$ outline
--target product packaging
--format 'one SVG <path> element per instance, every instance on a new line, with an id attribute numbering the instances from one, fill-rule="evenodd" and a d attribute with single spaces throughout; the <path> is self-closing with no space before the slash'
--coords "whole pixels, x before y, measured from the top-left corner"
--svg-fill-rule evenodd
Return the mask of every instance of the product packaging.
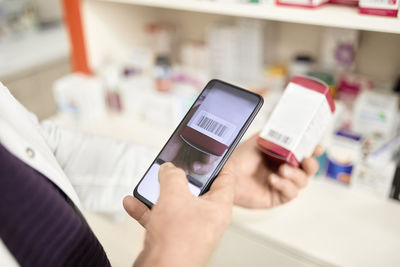
<path id="1" fill-rule="evenodd" d="M 158 56 L 156 59 L 156 64 L 153 71 L 157 90 L 161 92 L 169 92 L 172 88 L 173 84 L 172 77 L 172 70 L 171 61 L 169 57 L 165 56 Z"/>
<path id="2" fill-rule="evenodd" d="M 70 74 L 55 81 L 53 88 L 53 92 L 57 106 L 60 112 L 72 115 L 78 119 L 83 121 L 103 118 L 106 114 L 105 96 L 103 83 L 100 78 L 79 74 Z"/>
<path id="3" fill-rule="evenodd" d="M 323 69 L 330 70 L 336 72 L 347 72 L 352 70 L 355 68 L 355 64 L 359 41 L 359 30 L 349 29 L 332 28 L 328 27 L 324 29 L 322 37 L 320 58 Z"/>
<path id="4" fill-rule="evenodd" d="M 293 166 L 299 166 L 304 157 L 310 157 L 316 146 L 321 139 L 333 116 L 335 109 L 335 105 L 331 95 L 329 86 L 317 79 L 300 76 L 296 76 L 291 80 L 261 133 L 258 140 L 258 144 L 262 151 L 266 153 L 271 159 L 279 163 L 287 162 Z"/>
<path id="5" fill-rule="evenodd" d="M 302 7 L 311 8 L 315 8 L 323 5 L 329 2 L 329 0 L 277 0 L 277 5 L 290 6 Z"/>
<path id="6" fill-rule="evenodd" d="M 349 6 L 358 6 L 359 0 L 330 0 L 329 3 L 333 4 Z"/>
<path id="7" fill-rule="evenodd" d="M 360 190 L 371 193 L 376 196 L 383 198 L 387 198 L 390 196 L 390 192 L 392 188 L 393 181 L 396 171 L 396 163 L 392 161 L 388 161 L 384 166 L 377 167 L 365 164 L 360 164 L 355 167 L 352 177 L 351 187 L 355 189 Z"/>
<path id="8" fill-rule="evenodd" d="M 234 24 L 216 23 L 211 26 L 208 32 L 209 60 L 209 70 L 211 78 L 217 78 L 222 80 L 226 80 L 252 88 L 259 86 L 262 83 L 264 63 L 264 28 L 262 22 L 252 19 L 246 19 L 237 19 Z"/>
<path id="9" fill-rule="evenodd" d="M 207 32 L 207 43 L 209 47 L 208 60 L 209 65 L 208 67 L 210 76 L 223 80 L 227 80 L 233 82 L 237 82 L 237 78 L 236 76 L 237 70 L 236 66 L 238 65 L 237 58 L 238 58 L 237 47 L 237 30 L 235 25 L 223 23 L 216 23 L 211 26 Z"/>
<path id="10" fill-rule="evenodd" d="M 332 96 L 335 97 L 336 91 L 335 81 L 335 77 L 334 74 L 326 72 L 318 71 L 314 71 L 307 73 L 307 77 L 308 76 L 314 77 L 326 83 L 330 88 Z"/>
<path id="11" fill-rule="evenodd" d="M 398 106 L 398 102 L 399 98 L 394 94 L 385 94 L 372 91 L 364 91 L 357 99 L 354 105 L 352 129 L 353 131 L 367 136 L 369 135 L 378 134 L 384 137 L 389 138 L 393 136 L 396 129 Z"/>
<path id="12" fill-rule="evenodd" d="M 362 14 L 374 15 L 392 17 L 397 17 L 399 8 L 399 4 L 400 0 L 360 0 L 359 3 L 359 12 Z"/>
<path id="13" fill-rule="evenodd" d="M 109 109 L 117 112 L 121 112 L 123 108 L 122 107 L 121 99 L 119 89 L 118 91 L 118 86 L 121 79 L 121 75 L 122 71 L 121 67 L 111 64 L 107 64 L 109 65 L 103 66 L 99 69 L 98 74 L 101 78 L 106 88 L 106 102 Z"/>
<path id="14" fill-rule="evenodd" d="M 263 83 L 265 87 L 268 91 L 275 91 L 282 92 L 287 82 L 287 72 L 285 68 L 281 66 L 276 65 L 268 68 L 267 69 L 264 76 Z"/>
<path id="15" fill-rule="evenodd" d="M 350 184 L 353 170 L 354 166 L 360 161 L 361 155 L 362 140 L 361 136 L 350 132 L 344 131 L 338 131 L 333 137 L 329 147 L 327 151 L 327 165 L 326 176 L 332 179 L 337 180 L 346 184 Z"/>
<path id="16" fill-rule="evenodd" d="M 355 101 L 359 95 L 361 93 L 365 91 L 369 91 L 374 89 L 374 82 L 367 77 L 361 76 L 362 75 L 350 74 L 345 73 L 341 75 L 338 80 L 337 99 L 341 100 L 349 110 L 352 110 L 354 105 Z"/>
<path id="17" fill-rule="evenodd" d="M 308 72 L 312 71 L 312 70 L 314 66 L 314 61 L 312 57 L 308 55 L 304 55 L 300 54 L 295 57 L 291 62 L 289 66 L 289 77 L 291 78 L 295 76 L 298 76 L 307 75 Z"/>
<path id="18" fill-rule="evenodd" d="M 326 130 L 324 135 L 319 144 L 320 144 L 325 148 L 331 147 L 332 138 L 339 130 L 344 128 L 347 122 L 346 120 L 348 116 L 347 110 L 342 102 L 335 100 L 335 112 Z M 319 168 L 316 176 L 325 176 L 328 162 L 327 151 L 325 150 L 324 153 L 316 158 L 319 164 Z"/>

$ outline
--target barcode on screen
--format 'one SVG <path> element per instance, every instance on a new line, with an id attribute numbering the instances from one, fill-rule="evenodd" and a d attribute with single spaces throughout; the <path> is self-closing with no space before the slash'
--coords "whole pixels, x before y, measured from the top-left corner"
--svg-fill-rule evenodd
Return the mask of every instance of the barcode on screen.
<path id="1" fill-rule="evenodd" d="M 211 113 L 204 110 L 201 110 L 195 114 L 193 119 L 189 122 L 188 126 L 198 131 L 203 134 L 208 136 L 224 144 L 226 144 L 230 139 L 236 128 L 236 126 L 228 121 L 221 117 Z"/>
<path id="2" fill-rule="evenodd" d="M 281 143 L 287 145 L 289 145 L 291 141 L 291 139 L 290 137 L 280 133 L 272 129 L 270 129 L 268 133 L 268 137 L 270 137 L 272 141 L 276 141 L 277 143 Z"/>
<path id="3" fill-rule="evenodd" d="M 226 132 L 228 128 L 227 126 L 206 116 L 207 115 L 204 115 L 200 116 L 196 123 L 196 125 L 203 129 L 220 137 L 223 137 Z"/>

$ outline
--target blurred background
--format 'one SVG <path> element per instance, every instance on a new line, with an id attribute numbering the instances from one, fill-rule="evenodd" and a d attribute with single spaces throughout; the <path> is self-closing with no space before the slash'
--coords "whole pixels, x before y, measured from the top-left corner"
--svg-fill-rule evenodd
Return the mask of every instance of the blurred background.
<path id="1" fill-rule="evenodd" d="M 268 211 L 235 209 L 233 222 L 209 264 L 215 266 L 400 266 L 400 256 L 397 251 L 400 246 L 400 118 L 399 105 L 400 83 L 400 34 L 399 1 L 347 0 L 213 0 L 45 0 L 0 0 L 0 79 L 20 102 L 41 119 L 50 119 L 62 126 L 90 133 L 105 135 L 146 145 L 157 151 L 162 147 L 209 79 L 218 78 L 262 94 L 266 102 L 245 137 L 261 129 L 290 79 L 295 75 L 306 75 L 320 79 L 330 86 L 336 105 L 336 114 L 322 141 L 326 153 L 319 157 L 320 169 L 307 188 L 293 203 Z M 142 246 L 143 229 L 124 215 L 121 211 L 87 211 L 85 215 L 103 244 L 114 266 L 130 266 Z"/>

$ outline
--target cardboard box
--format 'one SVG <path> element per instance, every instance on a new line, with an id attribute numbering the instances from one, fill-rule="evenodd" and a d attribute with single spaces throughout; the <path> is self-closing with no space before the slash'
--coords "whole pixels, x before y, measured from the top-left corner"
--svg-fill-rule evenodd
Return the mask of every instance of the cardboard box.
<path id="1" fill-rule="evenodd" d="M 400 0 L 360 0 L 359 3 L 359 12 L 362 14 L 376 15 L 380 16 L 397 17 L 399 8 L 399 4 Z"/>
<path id="2" fill-rule="evenodd" d="M 335 105 L 328 85 L 317 79 L 300 76 L 295 76 L 288 85 L 276 107 L 273 111 L 270 118 L 261 133 L 258 140 L 258 144 L 262 151 L 266 153 L 271 159 L 279 163 L 287 162 L 293 166 L 298 167 L 303 158 L 311 156 L 316 146 L 322 137 L 332 118 L 335 110 Z"/>
<path id="3" fill-rule="evenodd" d="M 300 7 L 311 8 L 316 8 L 325 4 L 329 2 L 329 0 L 277 0 L 277 5 L 288 6 Z"/>

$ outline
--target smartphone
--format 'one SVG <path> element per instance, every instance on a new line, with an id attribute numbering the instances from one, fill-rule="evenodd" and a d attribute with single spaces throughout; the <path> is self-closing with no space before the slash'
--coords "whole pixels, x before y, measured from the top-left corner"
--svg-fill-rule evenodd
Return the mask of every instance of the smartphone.
<path id="1" fill-rule="evenodd" d="M 219 80 L 211 80 L 202 91 L 190 109 L 135 188 L 132 194 L 150 208 L 158 201 L 159 193 L 158 173 L 161 163 L 170 162 L 185 171 L 188 182 L 189 190 L 195 197 L 206 193 L 228 158 L 246 131 L 263 104 L 263 98 L 259 95 L 238 87 Z"/>

